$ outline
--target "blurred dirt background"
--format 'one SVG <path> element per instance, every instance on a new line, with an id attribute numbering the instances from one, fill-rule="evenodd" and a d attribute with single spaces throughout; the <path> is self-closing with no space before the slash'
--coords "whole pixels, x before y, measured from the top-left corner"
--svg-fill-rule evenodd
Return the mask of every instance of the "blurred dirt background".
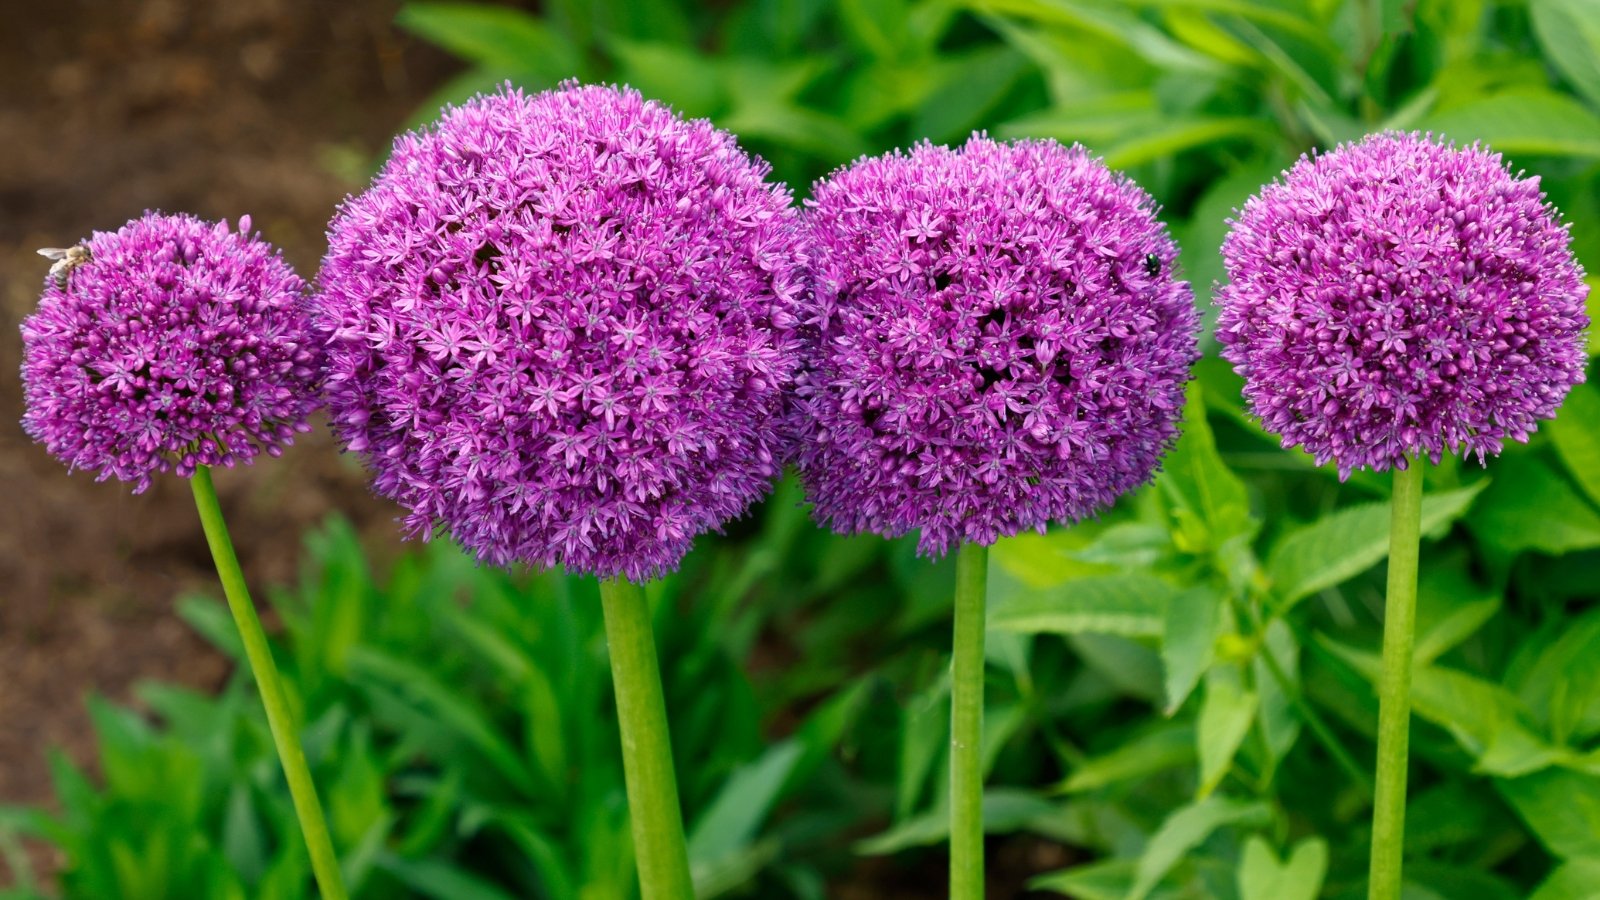
<path id="1" fill-rule="evenodd" d="M 69 472 L 28 439 L 21 428 L 19 321 L 33 309 L 49 264 L 35 248 L 71 245 L 95 230 L 112 230 L 149 207 L 233 220 L 246 212 L 309 281 L 323 249 L 323 229 L 343 195 L 362 186 L 376 158 L 455 64 L 391 26 L 398 0 L 248 0 L 149 0 L 142 2 L 0 0 L 0 804 L 48 801 L 47 748 L 59 747 L 84 762 L 92 750 L 84 697 L 94 692 L 125 700 L 136 681 L 157 678 L 203 687 L 219 685 L 227 670 L 172 612 L 174 600 L 187 590 L 216 590 L 213 572 L 186 483 L 170 477 L 138 497 L 124 485 Z M 254 585 L 281 583 L 294 577 L 301 533 L 334 509 L 387 536 L 371 545 L 394 544 L 389 506 L 369 496 L 356 463 L 339 455 L 321 425 L 273 465 L 219 473 L 217 480 L 247 574 Z"/>

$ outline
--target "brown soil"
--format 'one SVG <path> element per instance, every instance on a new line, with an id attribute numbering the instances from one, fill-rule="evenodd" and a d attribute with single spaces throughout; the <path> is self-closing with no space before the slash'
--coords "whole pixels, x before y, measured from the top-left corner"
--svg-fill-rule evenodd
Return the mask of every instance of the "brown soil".
<path id="1" fill-rule="evenodd" d="M 132 3 L 0 0 L 0 516 L 0 804 L 47 802 L 46 751 L 55 746 L 84 762 L 93 748 L 83 699 L 91 692 L 125 700 L 136 680 L 161 679 L 202 687 L 218 685 L 226 667 L 172 613 L 174 599 L 188 589 L 213 590 L 214 577 L 186 483 L 169 477 L 138 497 L 123 484 L 71 474 L 21 431 L 18 324 L 35 304 L 48 263 L 33 253 L 40 246 L 69 246 L 93 230 L 112 230 L 149 207 L 233 220 L 247 212 L 305 277 L 315 273 L 327 220 L 370 162 L 455 64 L 391 27 L 398 0 L 250 0 L 246 2 L 160 0 Z M 335 508 L 392 539 L 391 510 L 368 495 L 361 474 L 320 428 L 277 462 L 217 476 L 245 568 L 254 583 L 279 583 L 293 576 L 302 532 Z"/>

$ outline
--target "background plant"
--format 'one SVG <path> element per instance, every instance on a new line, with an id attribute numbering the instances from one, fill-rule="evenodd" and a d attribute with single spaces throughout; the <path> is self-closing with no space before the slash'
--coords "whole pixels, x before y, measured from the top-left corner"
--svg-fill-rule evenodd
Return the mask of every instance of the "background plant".
<path id="1" fill-rule="evenodd" d="M 409 4 L 399 21 L 470 63 L 449 97 L 510 77 L 535 88 L 567 76 L 622 80 L 737 132 L 804 195 L 810 180 L 859 154 L 986 127 L 994 134 L 1082 140 L 1164 202 L 1202 303 L 1222 267 L 1217 252 L 1230 210 L 1304 151 L 1381 127 L 1436 129 L 1459 141 L 1485 140 L 1541 180 L 1570 223 L 1579 260 L 1600 267 L 1600 20 L 1591 1 L 1362 3 L 1193 0 L 955 3 L 547 3 L 539 16 L 498 7 Z M 1387 481 L 1337 475 L 1279 447 L 1241 412 L 1238 380 L 1213 354 L 1200 364 L 1182 442 L 1159 480 L 1093 525 L 1000 542 L 992 552 L 987 806 L 998 895 L 1028 875 L 1043 896 L 1281 898 L 1362 895 Z M 379 589 L 346 536 L 322 571 L 348 574 L 284 593 L 284 660 L 316 726 L 339 841 L 370 895 L 472 896 L 451 875 L 499 892 L 602 897 L 628 883 L 619 763 L 605 749 L 605 686 L 584 681 L 599 647 L 577 638 L 581 667 L 549 633 L 597 634 L 598 603 L 585 583 L 550 576 L 524 581 L 477 571 L 443 547 L 404 560 Z M 872 871 L 936 897 L 941 839 L 950 571 L 915 560 L 910 543 L 832 537 L 811 526 L 789 483 L 754 517 L 701 548 L 655 598 L 690 834 L 726 821 L 726 840 L 690 837 L 700 879 L 719 872 L 731 896 L 819 897 Z M 1487 469 L 1449 462 L 1428 473 L 1407 874 L 1416 897 L 1586 897 L 1600 872 L 1600 387 L 1578 387 L 1557 419 Z M 182 714 L 151 702 L 149 718 L 105 711 L 108 755 L 126 730 L 184 761 L 231 734 L 234 750 L 203 771 L 243 772 L 263 853 L 229 856 L 233 780 L 170 789 L 195 773 L 188 762 L 131 766 L 142 777 L 176 769 L 160 787 L 105 776 L 62 780 L 60 818 L 13 810 L 3 815 L 67 849 L 69 894 L 96 897 L 81 869 L 166 885 L 156 855 L 110 849 L 159 835 L 255 895 L 285 849 L 287 797 L 270 777 L 263 726 L 239 710 L 238 688 L 187 706 L 234 710 L 234 728 L 182 726 Z M 550 680 L 553 730 L 530 729 L 529 696 L 494 668 L 502 658 L 457 635 L 452 616 L 516 640 L 520 657 Z M 551 795 L 531 773 L 546 768 L 533 735 L 565 734 L 575 782 Z M 366 670 L 358 645 L 410 668 Z M 541 852 L 566 864 L 567 882 L 538 870 Z M 455 600 L 417 599 L 426 575 Z M 513 832 L 492 814 L 510 807 L 531 832 Z M 319 629 L 351 635 L 328 644 L 307 636 Z"/>

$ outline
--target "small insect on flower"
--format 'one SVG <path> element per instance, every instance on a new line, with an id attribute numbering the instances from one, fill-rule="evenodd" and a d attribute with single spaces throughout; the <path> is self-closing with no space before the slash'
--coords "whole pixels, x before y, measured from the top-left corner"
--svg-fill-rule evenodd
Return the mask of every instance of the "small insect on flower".
<path id="1" fill-rule="evenodd" d="M 307 431 L 322 362 L 304 303 L 304 283 L 270 244 L 250 233 L 248 216 L 241 218 L 238 231 L 190 216 L 150 212 L 112 232 L 96 232 L 76 247 L 39 251 L 56 262 L 35 312 L 22 321 L 24 430 L 69 467 L 128 482 L 140 493 L 162 472 L 191 476 L 198 466 L 229 466 L 248 463 L 262 452 L 276 456 L 295 434 Z"/>
<path id="2" fill-rule="evenodd" d="M 1161 262 L 1159 257 L 1153 253 L 1146 256 L 1144 262 L 1145 273 L 1152 278 L 1159 277 L 1161 270 Z"/>
<path id="3" fill-rule="evenodd" d="M 49 276 L 54 278 L 58 287 L 65 288 L 71 273 L 74 269 L 92 260 L 92 254 L 87 246 L 77 245 L 70 248 L 41 248 L 36 253 L 55 262 L 49 270 Z"/>

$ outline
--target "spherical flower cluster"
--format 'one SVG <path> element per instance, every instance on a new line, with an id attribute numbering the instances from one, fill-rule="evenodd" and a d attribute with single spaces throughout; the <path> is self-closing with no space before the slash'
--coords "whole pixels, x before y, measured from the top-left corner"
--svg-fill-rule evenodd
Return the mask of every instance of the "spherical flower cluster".
<path id="1" fill-rule="evenodd" d="M 570 84 L 532 97 L 509 89 L 448 111 L 434 129 L 399 137 L 389 162 L 368 191 L 346 202 L 330 226 L 330 248 L 319 282 L 316 317 L 331 356 L 325 394 L 336 432 L 372 467 L 376 491 L 403 504 L 411 531 L 425 536 L 441 525 L 483 561 L 522 563 L 641 580 L 676 566 L 697 534 L 720 526 L 770 489 L 788 451 L 781 415 L 799 357 L 794 312 L 799 293 L 798 218 L 785 188 L 764 182 L 768 166 L 741 151 L 732 136 L 703 121 L 688 121 L 631 90 Z"/>
<path id="2" fill-rule="evenodd" d="M 261 450 L 276 456 L 296 432 L 308 430 L 307 417 L 316 405 L 316 383 L 320 358 L 305 307 L 304 283 L 271 245 L 250 234 L 249 217 L 241 218 L 238 232 L 185 215 L 146 214 L 113 233 L 97 232 L 49 276 L 38 310 L 23 322 L 24 430 L 69 466 L 132 482 L 139 493 L 161 472 L 190 476 L 197 467 L 249 463 Z"/>
<path id="3" fill-rule="evenodd" d="M 1513 177 L 1497 156 L 1477 146 L 1461 149 L 1415 134 L 1385 133 L 1299 163 L 1246 204 L 1223 247 L 1230 283 L 1219 290 L 1222 353 L 1246 380 L 1245 394 L 1254 412 L 1286 447 L 1301 445 L 1320 463 L 1334 460 L 1343 478 L 1356 468 L 1405 468 L 1407 457 L 1422 454 L 1437 462 L 1445 451 L 1497 455 L 1506 437 L 1524 442 L 1540 418 L 1552 416 L 1571 386 L 1584 380 L 1585 283 L 1557 213 L 1545 203 L 1536 178 Z"/>
<path id="4" fill-rule="evenodd" d="M 799 452 L 802 473 L 819 517 L 840 531 L 899 535 L 917 527 L 923 553 L 944 553 L 961 540 L 985 544 L 1020 530 L 1085 517 L 1149 478 L 1175 435 L 1190 367 L 1196 359 L 1198 318 L 1189 285 L 1173 277 L 1177 249 L 1160 223 L 1150 196 L 1083 150 L 1046 141 L 1002 144 L 976 134 L 959 151 L 925 144 L 909 152 L 859 161 L 819 184 L 805 214 L 812 243 L 814 348 L 797 392 L 811 431 Z"/>

